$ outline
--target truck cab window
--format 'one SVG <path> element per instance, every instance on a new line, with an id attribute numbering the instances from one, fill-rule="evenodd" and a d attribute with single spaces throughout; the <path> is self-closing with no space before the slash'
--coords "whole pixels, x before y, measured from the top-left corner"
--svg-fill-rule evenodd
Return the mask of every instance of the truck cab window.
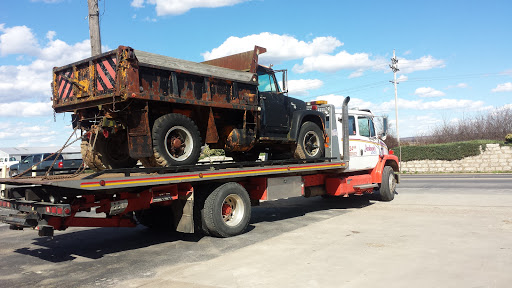
<path id="1" fill-rule="evenodd" d="M 348 120 L 348 127 L 349 135 L 356 135 L 356 129 L 355 120 L 354 116 L 349 116 Z M 339 117 L 339 122 L 342 123 L 342 119 L 340 118 Z"/>
<path id="2" fill-rule="evenodd" d="M 365 117 L 360 117 L 358 118 L 359 134 L 360 136 L 369 137 L 371 137 L 370 119 L 369 119 Z"/>
<path id="3" fill-rule="evenodd" d="M 349 135 L 356 135 L 356 131 L 355 120 L 354 116 L 349 116 L 349 120 L 348 124 L 349 128 Z"/>
<path id="4" fill-rule="evenodd" d="M 37 163 L 41 161 L 42 160 L 41 156 L 43 155 L 37 154 L 39 155 L 34 155 L 33 158 L 33 163 Z"/>
<path id="5" fill-rule="evenodd" d="M 258 81 L 259 85 L 258 86 L 258 90 L 261 92 L 277 92 L 276 90 L 276 86 L 275 79 L 273 74 L 267 74 L 262 71 L 258 73 Z"/>
<path id="6" fill-rule="evenodd" d="M 372 137 L 376 136 L 374 124 L 372 119 L 369 119 L 370 132 L 370 136 Z"/>

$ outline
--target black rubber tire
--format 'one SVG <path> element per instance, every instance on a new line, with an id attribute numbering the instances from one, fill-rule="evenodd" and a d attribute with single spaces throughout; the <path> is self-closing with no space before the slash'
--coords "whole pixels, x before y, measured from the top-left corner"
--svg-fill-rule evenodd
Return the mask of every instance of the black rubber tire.
<path id="1" fill-rule="evenodd" d="M 153 126 L 152 136 L 153 144 L 154 157 L 158 166 L 164 167 L 169 166 L 188 165 L 192 165 L 196 164 L 199 158 L 201 150 L 201 137 L 197 126 L 191 119 L 184 115 L 173 113 L 162 116 L 156 120 Z M 179 139 L 182 145 L 179 149 L 172 149 L 172 147 L 170 152 L 167 147 L 170 146 L 172 139 Z"/>
<path id="2" fill-rule="evenodd" d="M 147 168 L 155 167 L 159 167 L 159 166 L 154 156 L 150 156 L 152 157 L 148 157 L 139 159 L 139 160 L 144 167 Z"/>
<path id="3" fill-rule="evenodd" d="M 233 182 L 229 182 L 218 187 L 206 197 L 203 210 L 201 213 L 206 227 L 212 236 L 222 237 L 225 238 L 241 234 L 247 229 L 251 216 L 251 204 L 248 192 L 240 184 Z"/>
<path id="4" fill-rule="evenodd" d="M 124 130 L 111 135 L 106 139 L 102 133 L 98 134 L 98 139 L 96 140 L 95 149 L 98 153 L 100 158 L 103 165 L 106 169 L 131 168 L 136 167 L 137 159 L 134 159 L 129 156 L 129 150 L 126 132 Z"/>
<path id="5" fill-rule="evenodd" d="M 18 174 L 18 170 L 9 170 L 9 177 L 16 177 Z"/>
<path id="6" fill-rule="evenodd" d="M 382 173 L 382 183 L 380 184 L 379 191 L 379 200 L 389 202 L 387 201 L 392 201 L 394 198 L 396 186 L 396 179 L 395 174 L 391 166 L 385 166 Z"/>
<path id="7" fill-rule="evenodd" d="M 208 236 L 212 235 L 206 226 L 205 217 L 204 213 L 205 213 L 204 207 L 207 195 L 208 196 L 208 192 L 219 186 L 215 183 L 212 183 L 208 185 L 200 185 L 194 186 L 194 212 L 193 218 L 194 216 L 195 231 L 204 235 Z"/>
<path id="8" fill-rule="evenodd" d="M 175 231 L 174 224 L 174 218 L 171 206 L 154 206 L 149 209 L 137 211 L 135 211 L 135 216 L 137 220 L 140 224 L 149 228 L 160 231 Z"/>
<path id="9" fill-rule="evenodd" d="M 294 158 L 299 159 L 306 159 L 304 160 L 316 159 L 324 157 L 325 150 L 324 143 L 324 136 L 322 131 L 319 126 L 312 122 L 307 121 L 302 124 L 297 141 L 297 145 L 294 154 Z"/>
<path id="10" fill-rule="evenodd" d="M 101 161 L 100 156 L 97 150 L 95 149 L 90 149 L 91 145 L 88 141 L 84 140 L 83 140 L 81 144 L 81 152 L 82 158 L 86 165 L 91 169 L 96 172 L 98 172 L 106 169 L 106 168 Z M 92 139 L 91 142 L 93 141 Z"/>

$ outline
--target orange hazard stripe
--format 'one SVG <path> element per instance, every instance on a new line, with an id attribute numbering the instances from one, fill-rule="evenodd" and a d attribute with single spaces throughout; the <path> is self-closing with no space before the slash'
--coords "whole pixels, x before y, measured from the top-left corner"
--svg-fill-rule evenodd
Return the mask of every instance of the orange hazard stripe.
<path id="1" fill-rule="evenodd" d="M 290 171 L 296 171 L 309 170 L 317 168 L 334 168 L 343 166 L 343 163 L 329 163 L 329 164 L 301 166 L 297 167 L 290 167 L 270 168 L 247 170 L 242 171 L 224 172 L 202 173 L 173 176 L 149 177 L 133 179 L 115 180 L 103 180 L 91 182 L 84 182 L 80 184 L 80 188 L 91 188 L 105 186 L 118 186 L 136 184 L 144 184 L 161 182 L 172 181 L 179 181 L 205 178 L 212 179 L 229 176 L 237 176 L 248 175 L 256 173 L 270 174 L 270 173 Z M 103 181 L 103 185 L 99 184 Z"/>

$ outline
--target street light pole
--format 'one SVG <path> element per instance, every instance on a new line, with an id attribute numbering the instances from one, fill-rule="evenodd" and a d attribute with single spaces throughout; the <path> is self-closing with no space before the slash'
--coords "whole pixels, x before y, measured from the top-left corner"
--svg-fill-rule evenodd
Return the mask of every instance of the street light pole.
<path id="1" fill-rule="evenodd" d="M 391 63 L 390 67 L 392 70 L 394 74 L 394 81 L 389 81 L 393 83 L 394 83 L 395 97 L 395 108 L 396 128 L 397 138 L 399 149 L 399 163 L 401 163 L 401 148 L 399 132 L 398 114 L 398 110 L 397 89 L 397 81 L 396 74 L 399 70 L 400 71 L 397 67 L 398 60 L 395 55 L 395 50 L 393 50 L 393 58 L 391 58 Z"/>

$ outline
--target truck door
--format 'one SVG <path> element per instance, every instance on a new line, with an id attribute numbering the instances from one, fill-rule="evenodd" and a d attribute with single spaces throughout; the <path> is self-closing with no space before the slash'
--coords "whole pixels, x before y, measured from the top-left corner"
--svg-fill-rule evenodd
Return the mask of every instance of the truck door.
<path id="1" fill-rule="evenodd" d="M 370 116 L 358 115 L 349 115 L 349 152 L 350 156 L 349 167 L 348 171 L 355 171 L 373 169 L 379 160 L 380 150 L 379 140 L 376 134 L 372 118 Z M 342 144 L 342 136 L 340 132 L 339 137 L 340 148 Z"/>
<path id="2" fill-rule="evenodd" d="M 258 77 L 259 85 L 258 87 L 262 109 L 262 123 L 264 134 L 288 134 L 290 118 L 289 113 L 289 98 L 279 91 L 279 87 L 275 81 L 275 77 L 273 73 L 266 73 L 266 71 L 258 71 Z"/>
<path id="3" fill-rule="evenodd" d="M 349 165 L 349 169 L 361 170 L 368 169 L 373 169 L 378 162 L 380 152 L 378 140 L 372 118 L 368 116 L 364 116 L 358 115 L 356 123 L 357 125 L 357 134 L 351 137 L 350 141 L 355 144 L 355 156 L 352 160 Z"/>

